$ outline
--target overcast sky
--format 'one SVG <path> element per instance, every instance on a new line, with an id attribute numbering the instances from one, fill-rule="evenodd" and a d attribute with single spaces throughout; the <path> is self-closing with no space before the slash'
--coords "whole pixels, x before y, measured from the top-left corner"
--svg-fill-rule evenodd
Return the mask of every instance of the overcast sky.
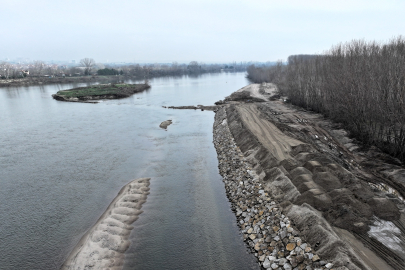
<path id="1" fill-rule="evenodd" d="M 275 61 L 279 59 L 285 60 L 290 54 L 304 54 L 321 53 L 338 43 L 357 39 L 374 40 L 385 42 L 394 37 L 405 34 L 405 0 L 386 0 L 382 1 L 364 0 L 341 0 L 337 1 L 317 0 L 187 0 L 108 0 L 71 0 L 67 1 L 47 0 L 0 0 L 0 60 L 20 57 L 35 60 L 79 60 L 85 57 L 93 58 L 98 62 L 116 61 L 135 62 L 186 62 L 194 60 L 205 62 L 254 61 Z"/>

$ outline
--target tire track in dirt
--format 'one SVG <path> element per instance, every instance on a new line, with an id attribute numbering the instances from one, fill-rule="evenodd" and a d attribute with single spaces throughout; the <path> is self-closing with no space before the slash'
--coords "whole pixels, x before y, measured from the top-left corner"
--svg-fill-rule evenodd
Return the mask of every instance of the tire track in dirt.
<path id="1" fill-rule="evenodd" d="M 289 152 L 291 151 L 291 147 L 303 144 L 301 141 L 291 138 L 282 133 L 275 125 L 264 119 L 258 117 L 259 113 L 255 104 L 250 104 L 243 106 L 238 106 L 237 109 L 240 114 L 245 126 L 253 132 L 262 145 L 268 149 L 270 153 L 272 153 L 277 160 L 280 161 L 290 158 Z"/>

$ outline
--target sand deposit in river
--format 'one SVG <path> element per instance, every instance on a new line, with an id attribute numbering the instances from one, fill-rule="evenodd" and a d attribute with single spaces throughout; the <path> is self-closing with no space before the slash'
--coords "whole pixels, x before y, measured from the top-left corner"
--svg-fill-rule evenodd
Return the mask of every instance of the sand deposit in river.
<path id="1" fill-rule="evenodd" d="M 132 181 L 123 187 L 117 196 L 111 203 L 105 212 L 96 223 L 82 238 L 71 253 L 61 269 L 73 269 L 77 270 L 86 269 L 121 269 L 124 261 L 124 254 L 130 244 L 128 238 L 130 233 L 133 228 L 132 224 L 142 212 L 141 209 L 142 205 L 146 200 L 149 193 L 149 184 L 150 178 L 141 178 Z"/>
<path id="2" fill-rule="evenodd" d="M 164 121 L 158 126 L 163 129 L 167 129 L 168 126 L 172 124 L 172 120 L 168 120 Z"/>

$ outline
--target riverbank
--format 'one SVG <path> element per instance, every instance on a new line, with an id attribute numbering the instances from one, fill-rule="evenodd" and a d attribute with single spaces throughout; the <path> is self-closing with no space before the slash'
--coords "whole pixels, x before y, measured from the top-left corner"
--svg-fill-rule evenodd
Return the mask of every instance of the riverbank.
<path id="1" fill-rule="evenodd" d="M 82 87 L 66 90 L 59 91 L 55 94 L 51 95 L 54 99 L 59 101 L 76 102 L 94 102 L 94 100 L 109 99 L 116 99 L 125 98 L 130 96 L 135 93 L 138 93 L 150 88 L 150 85 L 146 84 L 100 84 L 86 87 Z"/>
<path id="2" fill-rule="evenodd" d="M 359 147 L 346 133 L 318 115 L 307 112 L 284 103 L 285 98 L 276 97 L 275 86 L 263 84 L 246 87 L 225 99 L 221 108 L 217 111 L 214 127 L 214 142 L 218 155 L 220 172 L 223 177 L 229 199 L 237 217 L 241 231 L 251 250 L 266 269 L 310 269 L 318 268 L 355 269 L 401 269 L 405 261 L 404 216 L 404 206 L 401 195 L 404 169 L 397 165 L 384 162 L 389 159 L 374 149 L 370 149 L 367 153 L 361 152 Z M 399 189 L 391 192 L 375 186 L 386 185 L 394 182 Z M 370 156 L 380 169 L 378 174 L 367 165 Z M 391 232 L 385 230 L 381 224 L 390 224 Z M 400 239 L 394 248 L 390 243 L 396 239 Z"/>
<path id="3" fill-rule="evenodd" d="M 142 204 L 146 202 L 149 189 L 149 184 L 150 178 L 141 178 L 132 181 L 123 187 L 116 197 L 96 223 L 82 238 L 73 250 L 61 268 L 64 270 L 72 269 L 76 270 L 93 269 L 120 269 L 124 261 L 124 254 L 130 244 L 128 240 L 130 233 L 133 228 L 132 223 L 137 220 L 141 212 Z"/>
<path id="4" fill-rule="evenodd" d="M 65 77 L 29 77 L 13 79 L 0 79 L 0 87 L 18 87 L 22 86 L 43 85 L 61 84 L 84 83 L 108 83 L 121 82 L 126 80 L 139 81 L 145 81 L 145 75 L 130 75 L 100 75 Z M 201 72 L 203 73 L 191 74 L 186 73 L 178 74 L 170 74 L 172 75 L 164 74 L 149 74 L 147 80 L 151 80 L 155 78 L 169 77 L 174 78 L 180 78 L 184 76 L 196 77 L 209 74 L 214 74 L 220 72 Z"/>
<path id="5" fill-rule="evenodd" d="M 100 76 L 96 75 L 94 76 L 90 76 L 68 77 L 29 77 L 14 79 L 6 79 L 0 80 L 0 87 L 26 86 L 37 85 L 59 84 L 76 83 L 96 83 L 94 82 L 105 83 L 119 81 L 123 80 L 128 78 L 121 75 L 117 76 Z"/>
<path id="6" fill-rule="evenodd" d="M 219 162 L 219 169 L 224 181 L 227 195 L 232 204 L 232 208 L 236 215 L 243 237 L 250 249 L 255 255 L 263 268 L 268 269 L 292 269 L 298 267 L 298 269 L 312 269 L 324 266 L 323 269 L 329 269 L 334 265 L 321 259 L 318 255 L 313 252 L 310 244 L 303 240 L 300 233 L 293 225 L 289 218 L 283 214 L 281 205 L 272 198 L 263 188 L 258 175 L 254 171 L 251 165 L 247 160 L 234 141 L 228 126 L 226 111 L 225 106 L 216 113 L 214 128 L 214 144 L 217 151 Z"/>

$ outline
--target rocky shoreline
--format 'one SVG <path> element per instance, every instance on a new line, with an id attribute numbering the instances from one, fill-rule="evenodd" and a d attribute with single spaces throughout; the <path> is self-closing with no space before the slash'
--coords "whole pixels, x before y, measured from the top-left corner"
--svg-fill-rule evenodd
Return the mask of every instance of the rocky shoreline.
<path id="1" fill-rule="evenodd" d="M 262 268 L 267 269 L 283 269 L 287 270 L 298 269 L 302 270 L 329 269 L 333 267 L 332 263 L 324 260 L 314 252 L 310 244 L 306 242 L 302 235 L 293 225 L 289 218 L 282 213 L 283 205 L 281 205 L 264 190 L 258 176 L 254 171 L 249 163 L 234 141 L 227 122 L 225 107 L 223 107 L 216 112 L 214 127 L 214 143 L 218 157 L 220 174 L 222 175 L 228 197 L 232 205 L 232 208 L 236 215 L 240 229 L 243 234 L 244 239 L 251 251 L 257 258 Z"/>

